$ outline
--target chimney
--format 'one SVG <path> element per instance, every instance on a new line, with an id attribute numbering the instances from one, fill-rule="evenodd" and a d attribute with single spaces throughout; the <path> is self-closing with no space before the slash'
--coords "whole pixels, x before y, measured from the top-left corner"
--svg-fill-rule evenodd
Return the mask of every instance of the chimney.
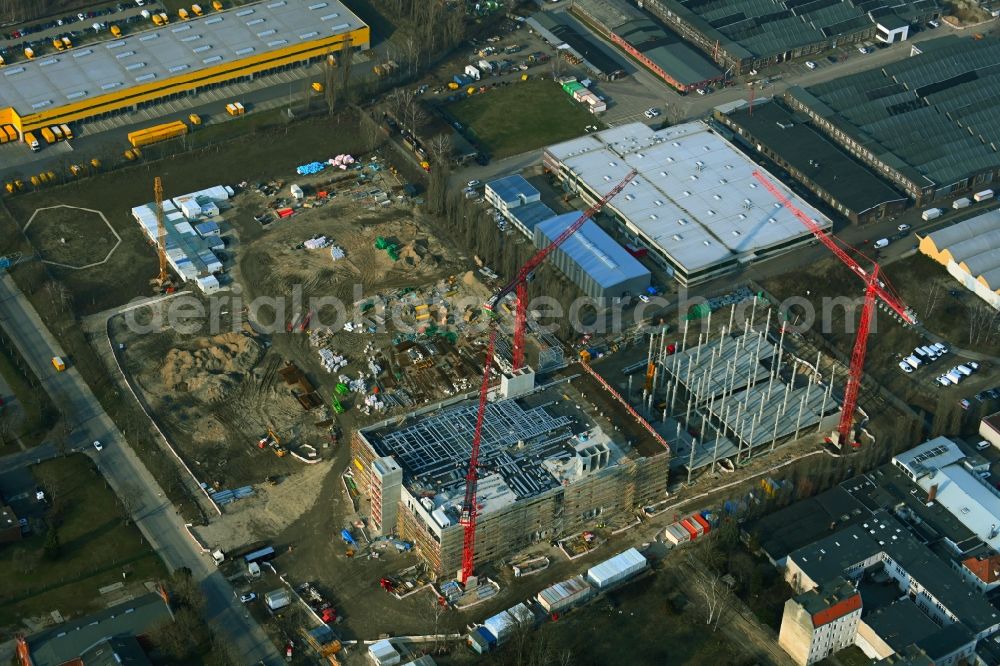
<path id="1" fill-rule="evenodd" d="M 927 500 L 926 500 L 928 504 L 934 501 L 936 498 L 938 488 L 938 484 L 934 484 L 929 488 L 928 493 Z"/>

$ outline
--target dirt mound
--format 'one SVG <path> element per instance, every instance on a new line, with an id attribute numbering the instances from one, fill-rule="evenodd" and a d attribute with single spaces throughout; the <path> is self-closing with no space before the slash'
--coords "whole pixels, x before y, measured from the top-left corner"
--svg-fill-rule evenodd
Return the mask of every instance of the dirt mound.
<path id="1" fill-rule="evenodd" d="M 230 332 L 199 340 L 188 348 L 173 348 L 167 352 L 161 370 L 162 382 L 168 389 L 185 392 L 203 402 L 211 402 L 222 397 L 226 392 L 236 387 L 247 373 L 260 361 L 264 349 L 248 335 Z"/>
<path id="2" fill-rule="evenodd" d="M 433 268 L 437 266 L 440 262 L 440 258 L 431 253 L 427 246 L 427 241 L 423 239 L 416 239 L 404 245 L 399 250 L 399 261 L 408 266 L 414 267 L 420 265 Z"/>
<path id="3" fill-rule="evenodd" d="M 468 271 L 463 275 L 462 280 L 463 284 L 470 287 L 475 285 L 478 281 L 473 271 Z"/>

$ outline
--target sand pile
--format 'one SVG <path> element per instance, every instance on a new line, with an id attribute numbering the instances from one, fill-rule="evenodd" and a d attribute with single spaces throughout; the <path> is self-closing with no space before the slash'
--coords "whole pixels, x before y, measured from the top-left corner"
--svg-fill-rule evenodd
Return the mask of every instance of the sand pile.
<path id="1" fill-rule="evenodd" d="M 440 262 L 440 258 L 429 252 L 426 239 L 416 239 L 403 245 L 399 250 L 400 262 L 407 266 L 414 267 L 421 265 L 432 268 L 436 267 Z"/>
<path id="2" fill-rule="evenodd" d="M 464 285 L 471 287 L 477 284 L 478 281 L 473 271 L 468 271 L 462 276 L 462 281 Z"/>
<path id="3" fill-rule="evenodd" d="M 211 402 L 220 398 L 239 384 L 243 378 L 261 359 L 263 350 L 257 342 L 247 335 L 229 332 L 208 338 L 201 339 L 186 348 L 174 348 L 167 352 L 161 371 L 162 380 L 167 389 L 185 392 L 203 402 Z"/>

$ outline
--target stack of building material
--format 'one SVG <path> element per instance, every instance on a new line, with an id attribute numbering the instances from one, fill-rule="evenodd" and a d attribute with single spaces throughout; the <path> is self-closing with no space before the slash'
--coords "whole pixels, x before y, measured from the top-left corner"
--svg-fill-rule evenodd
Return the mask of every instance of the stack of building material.
<path id="1" fill-rule="evenodd" d="M 320 236 L 318 237 L 309 239 L 304 242 L 304 247 L 311 250 L 326 248 L 331 242 L 326 236 Z"/>
<path id="2" fill-rule="evenodd" d="M 344 258 L 346 256 L 344 250 L 340 247 L 335 245 L 330 248 L 331 257 L 333 261 L 337 261 Z"/>
<path id="3" fill-rule="evenodd" d="M 320 358 L 321 364 L 326 371 L 331 373 L 345 366 L 347 363 L 346 359 L 341 355 L 335 354 L 327 348 L 320 348 L 318 351 Z"/>

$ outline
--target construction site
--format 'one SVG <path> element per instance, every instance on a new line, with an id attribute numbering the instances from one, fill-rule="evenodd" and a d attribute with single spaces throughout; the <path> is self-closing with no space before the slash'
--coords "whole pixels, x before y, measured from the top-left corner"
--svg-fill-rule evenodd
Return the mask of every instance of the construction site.
<path id="1" fill-rule="evenodd" d="M 586 398 L 592 387 L 572 376 L 535 384 L 535 374 L 528 368 L 514 375 L 502 375 L 494 402 L 487 404 L 479 453 L 478 510 L 475 563 L 482 564 L 506 560 L 533 543 L 552 540 L 599 522 L 621 527 L 635 520 L 636 508 L 663 498 L 667 482 L 668 448 L 652 444 Z M 372 528 L 384 534 L 396 533 L 413 542 L 434 573 L 448 578 L 461 568 L 463 552 L 462 505 L 465 493 L 465 479 L 472 443 L 467 434 L 475 429 L 477 410 L 475 399 L 446 404 L 358 430 L 352 438 L 352 455 L 359 487 L 370 498 Z"/>

